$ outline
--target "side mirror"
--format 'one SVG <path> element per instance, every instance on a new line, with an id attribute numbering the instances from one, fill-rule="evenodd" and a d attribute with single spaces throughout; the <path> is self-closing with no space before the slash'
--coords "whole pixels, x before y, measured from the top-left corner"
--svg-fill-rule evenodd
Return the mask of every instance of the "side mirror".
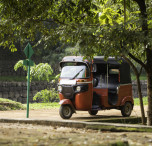
<path id="1" fill-rule="evenodd" d="M 97 72 L 97 66 L 98 65 L 94 64 L 92 66 L 92 72 Z"/>
<path id="2" fill-rule="evenodd" d="M 93 87 L 96 87 L 98 84 L 98 79 L 97 78 L 93 78 Z"/>

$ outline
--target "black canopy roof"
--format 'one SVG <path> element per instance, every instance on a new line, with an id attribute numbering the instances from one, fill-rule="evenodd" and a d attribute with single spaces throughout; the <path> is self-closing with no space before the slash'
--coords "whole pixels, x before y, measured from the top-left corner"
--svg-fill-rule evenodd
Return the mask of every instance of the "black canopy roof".
<path id="1" fill-rule="evenodd" d="M 105 60 L 104 56 L 95 56 L 93 59 L 93 63 L 98 63 L 105 64 L 109 64 L 120 65 L 123 60 L 124 62 L 124 59 L 120 58 L 116 60 L 114 57 L 109 57 L 107 58 L 109 59 Z"/>
<path id="2" fill-rule="evenodd" d="M 107 61 L 106 59 L 105 61 L 104 56 L 95 56 L 93 59 L 93 63 L 96 64 L 104 64 L 113 65 L 118 68 L 119 68 L 120 72 L 120 83 L 122 84 L 126 84 L 131 83 L 130 69 L 130 65 L 122 58 L 119 58 L 117 59 L 113 57 L 108 57 Z M 82 62 L 86 63 L 86 59 L 84 62 L 83 57 L 84 56 L 67 56 L 65 57 L 64 57 L 60 63 L 60 65 L 64 62 Z"/>
<path id="3" fill-rule="evenodd" d="M 110 57 L 106 60 L 104 60 L 104 56 L 95 56 L 93 60 L 93 63 L 98 64 L 105 64 L 112 65 L 118 68 L 119 68 L 120 72 L 120 83 L 122 84 L 126 84 L 131 83 L 130 69 L 130 65 L 122 58 L 115 59 L 114 57 Z"/>

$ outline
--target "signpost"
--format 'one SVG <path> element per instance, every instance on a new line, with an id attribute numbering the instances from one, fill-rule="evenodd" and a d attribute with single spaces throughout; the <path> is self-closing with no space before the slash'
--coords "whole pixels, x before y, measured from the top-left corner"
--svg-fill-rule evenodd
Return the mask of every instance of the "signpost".
<path id="1" fill-rule="evenodd" d="M 31 59 L 31 58 L 34 53 L 34 52 L 30 44 L 28 43 L 24 50 L 24 52 L 27 58 L 26 60 L 23 60 L 23 65 L 26 65 L 28 68 L 27 77 L 28 75 L 27 84 L 27 116 L 25 117 L 29 118 L 29 99 L 30 85 L 30 66 L 33 66 L 34 64 L 34 63 Z"/>

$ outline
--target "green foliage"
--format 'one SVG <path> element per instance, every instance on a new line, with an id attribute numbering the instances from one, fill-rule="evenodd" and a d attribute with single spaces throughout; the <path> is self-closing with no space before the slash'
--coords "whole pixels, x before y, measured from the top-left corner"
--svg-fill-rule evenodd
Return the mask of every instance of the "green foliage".
<path id="1" fill-rule="evenodd" d="M 24 110 L 25 108 L 25 106 L 18 102 L 13 101 L 8 99 L 0 98 L 0 111 L 11 110 Z"/>
<path id="2" fill-rule="evenodd" d="M 103 10 L 103 11 L 101 15 L 100 14 L 99 19 L 100 25 L 106 25 L 104 24 L 114 25 L 116 23 L 120 24 L 123 23 L 123 17 L 121 16 L 120 15 L 118 10 L 117 12 L 111 8 L 106 8 L 104 9 Z"/>
<path id="3" fill-rule="evenodd" d="M 51 67 L 48 63 L 40 63 L 37 65 L 31 66 L 30 73 L 30 77 L 31 81 L 33 79 L 43 80 L 47 80 L 49 82 L 52 75 L 53 71 Z M 23 60 L 21 60 L 17 62 L 14 67 L 14 69 L 16 72 L 18 68 L 24 68 L 22 69 L 27 70 L 27 68 L 24 64 L 23 66 Z"/>
<path id="4" fill-rule="evenodd" d="M 138 105 L 139 107 L 140 103 L 139 98 L 134 98 L 134 105 Z M 148 97 L 143 97 L 143 103 L 144 105 L 148 105 Z"/>
<path id="5" fill-rule="evenodd" d="M 33 100 L 37 100 L 38 99 L 42 100 L 42 102 L 53 102 L 59 99 L 59 96 L 57 91 L 53 88 L 49 90 L 46 89 L 42 90 L 41 91 L 36 93 L 36 94 L 33 98 Z"/>
<path id="6" fill-rule="evenodd" d="M 39 80 L 47 80 L 49 82 L 51 76 L 53 72 L 52 68 L 51 67 L 48 63 L 39 63 L 39 64 L 32 67 L 31 68 L 30 72 L 31 78 L 32 81 L 32 78 L 35 78 Z"/>
<path id="7" fill-rule="evenodd" d="M 11 46 L 14 41 L 19 40 L 22 42 L 29 40 L 33 41 L 37 38 L 38 34 L 42 36 L 37 40 L 37 45 L 42 46 L 38 49 L 40 53 L 47 48 L 50 50 L 50 55 L 46 55 L 46 60 L 50 58 L 49 56 L 51 55 L 51 60 L 56 61 L 57 58 L 61 58 L 64 53 L 60 48 L 55 51 L 52 44 L 56 44 L 60 41 L 64 44 L 69 44 L 74 46 L 79 44 L 80 49 L 79 51 L 82 55 L 91 56 L 99 54 L 99 55 L 112 56 L 119 56 L 121 52 L 124 54 L 128 54 L 128 52 L 132 52 L 135 56 L 144 58 L 145 54 L 144 47 L 144 42 L 145 40 L 152 44 L 152 33 L 148 33 L 147 38 L 142 31 L 142 22 L 143 20 L 140 14 L 140 9 L 138 5 L 135 1 L 126 1 L 126 10 L 127 18 L 125 23 L 123 19 L 124 17 L 124 1 L 122 0 L 109 1 L 109 0 L 102 1 L 98 0 L 91 0 L 86 2 L 85 0 L 62 0 L 54 1 L 47 0 L 43 1 L 37 0 L 32 1 L 18 2 L 18 0 L 14 0 L 13 2 L 6 0 L 1 0 L 1 8 L 0 15 L 2 19 L 1 30 L 1 45 L 6 46 Z M 148 29 L 152 28 L 152 23 L 151 19 L 152 15 L 152 5 L 150 0 L 146 0 L 147 12 L 147 19 Z M 6 34 L 10 34 L 6 38 Z"/>
<path id="8" fill-rule="evenodd" d="M 143 74 L 144 75 L 140 75 L 140 80 L 147 80 L 147 76 Z M 136 76 L 133 74 L 131 74 L 131 80 L 134 81 L 136 80 Z"/>
<path id="9" fill-rule="evenodd" d="M 18 68 L 23 68 L 24 71 L 27 71 L 27 67 L 24 65 L 23 64 L 23 60 L 20 60 L 15 64 L 14 69 L 16 72 Z"/>
<path id="10" fill-rule="evenodd" d="M 58 83 L 59 77 L 60 79 L 60 74 L 56 75 L 55 77 L 52 81 L 52 83 Z"/>

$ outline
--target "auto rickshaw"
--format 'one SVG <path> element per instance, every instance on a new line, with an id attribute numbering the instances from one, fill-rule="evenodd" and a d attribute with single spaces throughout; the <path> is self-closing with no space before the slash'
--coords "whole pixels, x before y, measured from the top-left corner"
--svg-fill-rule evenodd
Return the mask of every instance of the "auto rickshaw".
<path id="1" fill-rule="evenodd" d="M 104 59 L 104 56 L 98 56 L 94 57 L 92 61 L 85 60 L 80 56 L 68 56 L 63 58 L 63 59 L 60 63 L 61 73 L 58 85 L 59 96 L 60 100 L 59 104 L 61 105 L 59 111 L 60 116 L 64 119 L 68 119 L 71 118 L 72 114 L 77 112 L 76 110 L 84 111 L 88 111 L 89 115 L 96 115 L 99 110 L 113 109 L 117 109 L 121 111 L 122 116 L 126 117 L 130 116 L 134 105 L 132 94 L 132 88 L 130 72 L 130 67 L 128 63 L 123 59 L 116 60 L 115 58 L 111 57 L 108 58 L 106 62 Z"/>

